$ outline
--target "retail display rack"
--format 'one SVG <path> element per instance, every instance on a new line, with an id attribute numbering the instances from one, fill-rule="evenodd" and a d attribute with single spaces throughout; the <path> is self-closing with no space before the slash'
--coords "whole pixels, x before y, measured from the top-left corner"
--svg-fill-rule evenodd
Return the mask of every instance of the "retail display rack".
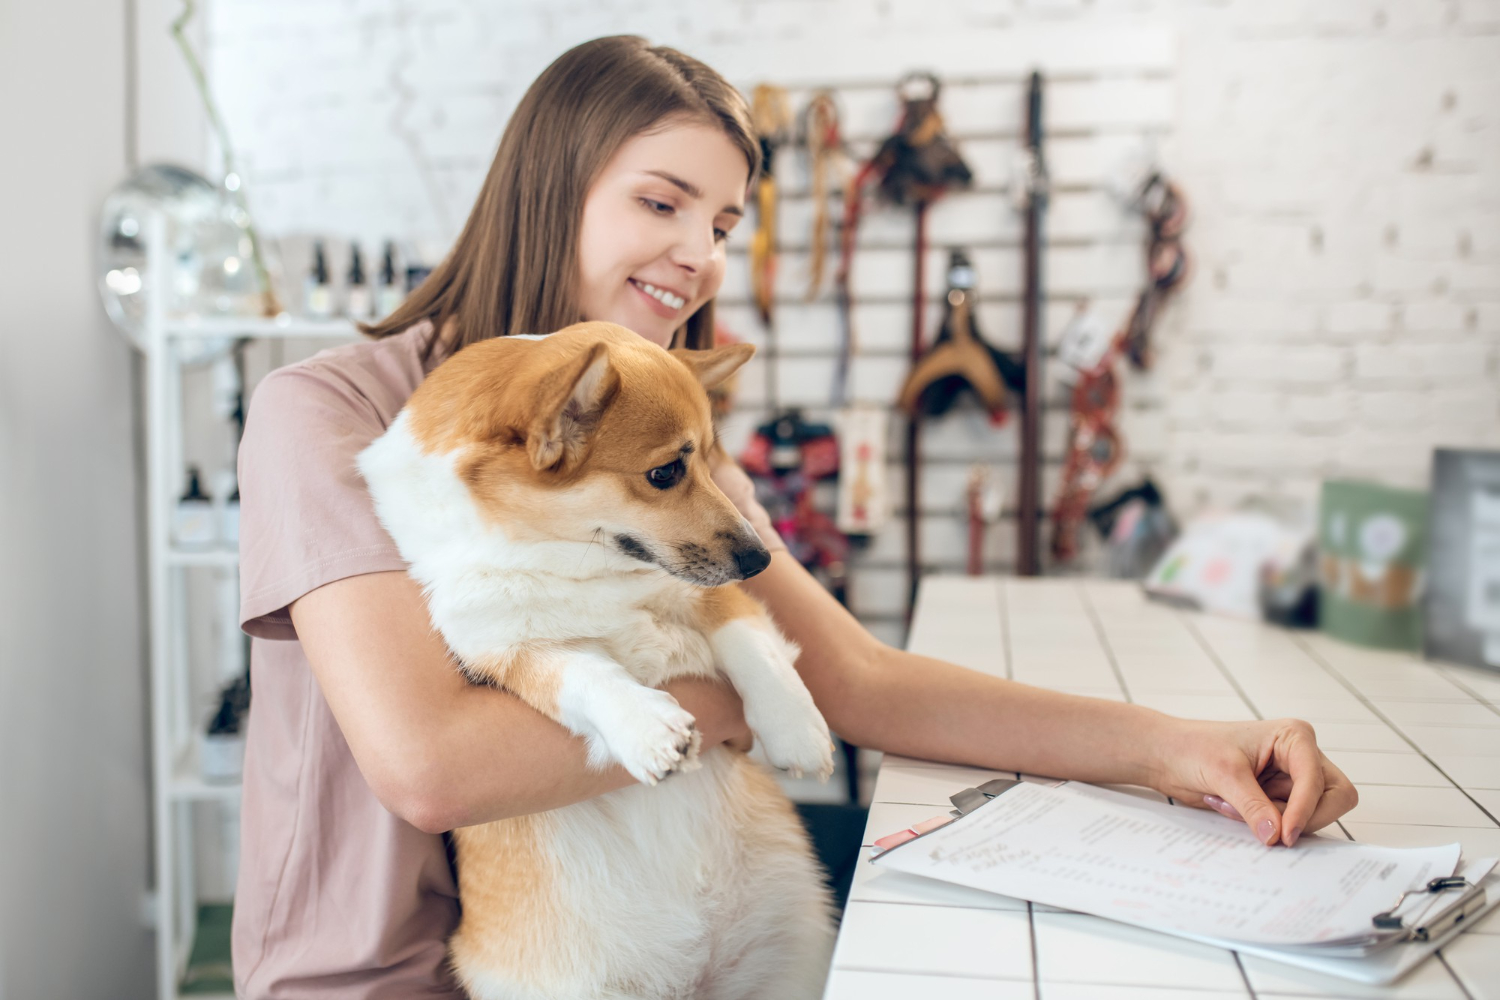
<path id="1" fill-rule="evenodd" d="M 202 986 L 184 982 L 201 918 L 196 887 L 193 806 L 211 802 L 227 808 L 239 803 L 240 785 L 205 782 L 199 774 L 196 734 L 204 727 L 204 705 L 193 702 L 189 645 L 188 570 L 205 567 L 220 573 L 237 573 L 239 550 L 227 547 L 191 551 L 173 546 L 171 520 L 184 466 L 183 345 L 205 338 L 353 338 L 357 332 L 350 321 L 313 321 L 291 318 L 182 318 L 167 314 L 171 262 L 166 247 L 165 220 L 158 215 L 147 222 L 147 260 L 149 288 L 145 329 L 147 496 L 152 755 L 155 841 L 155 885 L 150 907 L 157 930 L 158 1000 L 211 996 L 232 997 L 231 991 L 205 992 Z"/>

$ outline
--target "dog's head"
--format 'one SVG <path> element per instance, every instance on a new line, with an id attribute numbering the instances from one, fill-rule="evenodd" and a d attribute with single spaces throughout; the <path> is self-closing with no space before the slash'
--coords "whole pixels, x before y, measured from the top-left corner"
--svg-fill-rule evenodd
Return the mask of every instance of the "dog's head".
<path id="1" fill-rule="evenodd" d="M 755 353 L 752 345 L 739 344 L 703 351 L 667 351 L 622 327 L 593 321 L 569 327 L 541 339 L 497 338 L 469 345 L 436 369 L 408 401 L 411 431 L 424 452 L 454 455 L 454 469 L 482 515 L 516 541 L 598 543 L 633 565 L 657 567 L 694 584 L 713 586 L 753 576 L 769 563 L 768 553 L 746 520 L 711 480 L 709 459 L 716 443 L 706 390 L 729 376 Z"/>

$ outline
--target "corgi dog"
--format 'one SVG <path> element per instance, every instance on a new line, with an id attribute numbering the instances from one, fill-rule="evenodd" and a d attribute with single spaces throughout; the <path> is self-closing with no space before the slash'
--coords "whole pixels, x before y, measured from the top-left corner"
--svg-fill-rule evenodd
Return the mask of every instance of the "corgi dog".
<path id="1" fill-rule="evenodd" d="M 830 732 L 793 665 L 799 650 L 779 633 L 762 606 L 735 584 L 768 566 L 770 557 L 751 526 L 711 480 L 707 457 L 716 446 L 707 393 L 753 355 L 753 345 L 669 352 L 620 326 L 584 322 L 542 337 L 500 337 L 467 346 L 429 374 L 388 429 L 357 459 L 379 515 L 427 596 L 431 618 L 470 680 L 504 688 L 586 740 L 593 764 L 621 764 L 639 783 L 559 809 L 453 830 L 462 915 L 448 946 L 457 978 L 475 1000 L 717 1000 L 820 997 L 833 949 L 832 902 L 799 819 L 769 772 L 736 750 L 702 747 L 692 717 L 657 686 L 682 675 L 726 678 L 735 687 L 762 754 L 778 768 L 828 777 L 833 768 Z"/>

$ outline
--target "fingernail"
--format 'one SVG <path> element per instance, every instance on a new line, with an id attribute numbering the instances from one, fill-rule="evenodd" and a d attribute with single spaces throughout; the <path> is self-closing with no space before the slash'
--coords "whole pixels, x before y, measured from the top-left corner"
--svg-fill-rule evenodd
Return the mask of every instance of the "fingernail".
<path id="1" fill-rule="evenodd" d="M 1257 825 L 1256 829 L 1260 840 L 1268 846 L 1274 841 L 1275 835 L 1274 823 L 1268 819 L 1264 819 Z"/>
<path id="2" fill-rule="evenodd" d="M 1287 837 L 1287 846 L 1294 846 L 1303 831 L 1301 827 L 1296 827 L 1291 830 Z"/>

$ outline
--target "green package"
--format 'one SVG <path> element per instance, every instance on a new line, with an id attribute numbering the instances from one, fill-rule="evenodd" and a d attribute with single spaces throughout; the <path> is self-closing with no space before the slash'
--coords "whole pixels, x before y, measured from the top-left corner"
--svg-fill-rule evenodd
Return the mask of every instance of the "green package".
<path id="1" fill-rule="evenodd" d="M 1420 650 L 1422 642 L 1422 595 L 1427 555 L 1427 493 L 1355 481 L 1326 481 L 1322 487 L 1319 521 L 1320 628 L 1330 635 L 1360 645 L 1397 649 Z"/>

